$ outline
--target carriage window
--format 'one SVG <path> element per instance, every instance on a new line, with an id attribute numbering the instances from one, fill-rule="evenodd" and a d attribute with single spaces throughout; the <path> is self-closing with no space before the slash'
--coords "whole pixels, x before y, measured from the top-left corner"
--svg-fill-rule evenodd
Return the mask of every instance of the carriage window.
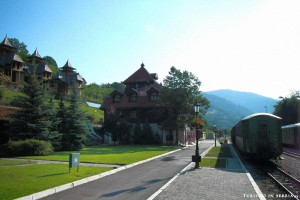
<path id="1" fill-rule="evenodd" d="M 259 132 L 260 136 L 264 138 L 267 137 L 267 125 L 265 124 L 260 124 L 259 127 Z"/>

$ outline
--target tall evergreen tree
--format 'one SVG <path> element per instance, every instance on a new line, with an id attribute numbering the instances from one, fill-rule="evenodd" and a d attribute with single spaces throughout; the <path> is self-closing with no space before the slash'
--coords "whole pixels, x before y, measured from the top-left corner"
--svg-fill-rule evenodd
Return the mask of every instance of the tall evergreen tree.
<path id="1" fill-rule="evenodd" d="M 88 132 L 87 121 L 85 113 L 80 109 L 80 104 L 81 102 L 78 90 L 74 85 L 72 88 L 72 92 L 70 98 L 70 104 L 69 106 L 65 108 L 65 112 L 63 117 L 61 120 L 61 126 L 63 126 L 62 133 L 62 139 L 61 143 L 63 151 L 64 150 L 78 150 L 85 146 Z"/>
<path id="2" fill-rule="evenodd" d="M 11 126 L 11 138 L 14 140 L 34 139 L 43 140 L 51 140 L 59 133 L 51 128 L 54 126 L 52 122 L 54 113 L 53 108 L 53 104 L 50 103 L 49 88 L 47 84 L 43 83 L 41 79 L 33 74 L 31 74 L 28 79 L 28 82 L 24 84 L 24 88 L 23 89 L 26 96 L 21 96 L 18 103 L 22 108 L 19 112 L 15 114 L 14 119 Z"/>

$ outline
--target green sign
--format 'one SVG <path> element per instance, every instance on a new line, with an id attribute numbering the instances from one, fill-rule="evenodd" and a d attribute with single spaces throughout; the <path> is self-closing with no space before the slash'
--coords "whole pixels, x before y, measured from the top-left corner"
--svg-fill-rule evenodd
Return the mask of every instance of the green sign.
<path id="1" fill-rule="evenodd" d="M 80 159 L 80 153 L 73 153 L 69 154 L 69 173 L 72 167 L 77 167 L 77 173 L 79 169 Z"/>

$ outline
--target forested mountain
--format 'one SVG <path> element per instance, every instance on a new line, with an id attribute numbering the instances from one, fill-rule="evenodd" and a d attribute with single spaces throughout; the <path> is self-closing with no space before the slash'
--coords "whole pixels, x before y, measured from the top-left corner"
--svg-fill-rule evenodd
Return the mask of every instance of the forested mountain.
<path id="1" fill-rule="evenodd" d="M 237 122 L 248 115 L 258 112 L 265 112 L 272 113 L 274 110 L 274 105 L 276 104 L 276 100 L 266 97 L 252 93 L 247 92 L 243 92 L 228 90 L 217 90 L 215 91 L 205 92 L 201 93 L 210 101 L 210 107 L 206 115 L 205 114 L 205 119 L 211 124 L 216 125 L 220 128 L 230 128 L 234 126 Z"/>
<path id="2" fill-rule="evenodd" d="M 207 92 L 205 93 L 210 94 L 211 94 L 225 99 L 237 105 L 239 105 L 248 108 L 251 112 L 255 113 L 258 112 L 264 112 L 273 113 L 274 111 L 274 105 L 276 104 L 276 100 L 271 98 L 259 95 L 254 93 L 248 92 L 235 91 L 226 89 L 221 89 L 223 90 L 218 90 Z"/>
<path id="3" fill-rule="evenodd" d="M 237 105 L 232 102 L 220 97 L 211 94 L 205 93 L 203 93 L 203 96 L 207 98 L 210 102 L 210 107 L 204 118 L 208 121 L 208 123 L 212 125 L 216 125 L 217 127 L 222 129 L 225 128 L 230 128 L 236 124 L 239 120 L 252 113 L 250 110 L 244 107 Z"/>

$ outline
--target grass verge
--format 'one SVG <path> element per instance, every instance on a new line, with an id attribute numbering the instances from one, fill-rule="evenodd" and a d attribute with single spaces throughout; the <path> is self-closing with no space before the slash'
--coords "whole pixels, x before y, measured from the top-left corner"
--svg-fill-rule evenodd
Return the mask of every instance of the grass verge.
<path id="1" fill-rule="evenodd" d="M 110 170 L 112 168 L 104 168 L 92 167 L 80 166 L 78 173 L 74 167 L 69 174 L 69 170 L 68 165 L 56 164 L 34 164 L 32 165 L 22 166 L 0 167 L 0 200 L 7 200 L 29 195 L 38 192 L 57 186 L 72 182 L 78 180 Z"/>
<path id="2" fill-rule="evenodd" d="M 213 147 L 206 155 L 206 157 L 220 157 L 229 158 L 233 158 L 232 154 L 231 153 L 230 148 L 228 146 L 224 145 L 225 146 L 217 147 Z"/>
<path id="3" fill-rule="evenodd" d="M 80 162 L 100 163 L 115 164 L 131 164 L 143 160 L 174 150 L 178 149 L 178 146 L 155 146 L 133 145 L 120 145 L 116 146 L 108 146 L 88 147 L 76 152 L 80 154 Z M 48 160 L 63 161 L 68 161 L 70 153 L 75 153 L 70 151 L 64 152 L 56 152 L 51 155 L 45 156 L 31 156 L 23 157 L 21 158 L 32 159 Z"/>
<path id="4" fill-rule="evenodd" d="M 225 145 L 220 146 L 222 147 L 213 147 L 205 156 L 202 160 L 200 164 L 200 166 L 204 167 L 217 168 L 226 168 L 227 162 L 226 158 L 233 158 L 229 147 Z"/>
<path id="5" fill-rule="evenodd" d="M 223 159 L 209 158 L 203 158 L 200 164 L 201 167 L 219 168 L 226 168 L 227 161 L 225 160 L 227 159 Z"/>

